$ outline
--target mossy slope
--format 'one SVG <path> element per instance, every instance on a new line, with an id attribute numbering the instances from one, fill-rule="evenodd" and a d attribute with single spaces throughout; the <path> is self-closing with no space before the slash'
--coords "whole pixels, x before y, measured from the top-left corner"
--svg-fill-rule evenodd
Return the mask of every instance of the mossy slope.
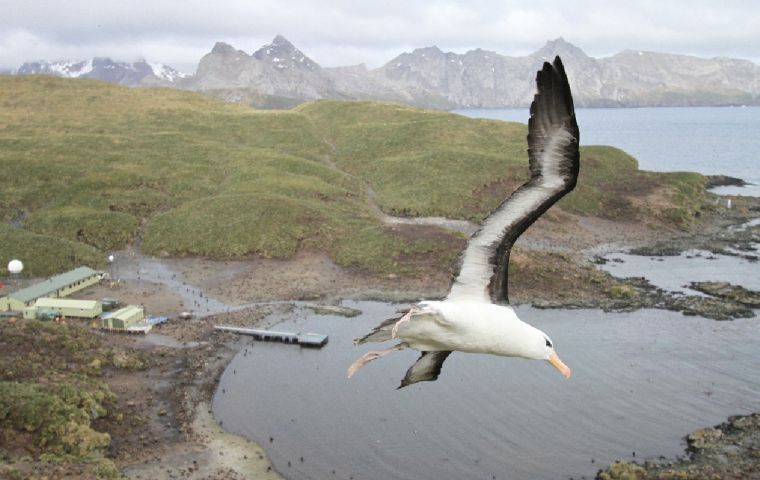
<path id="1" fill-rule="evenodd" d="M 130 89 L 100 82 L 34 77 L 0 77 L 0 168 L 16 181 L 7 183 L 0 199 L 0 220 L 22 227 L 13 232 L 3 225 L 0 257 L 26 252 L 23 243 L 32 238 L 39 258 L 53 258 L 61 248 L 78 251 L 53 263 L 41 262 L 28 274 L 45 274 L 82 263 L 82 256 L 96 256 L 141 240 L 145 253 L 165 255 L 202 255 L 221 259 L 249 255 L 288 259 L 301 248 L 327 252 L 341 265 L 378 273 L 400 270 L 410 275 L 452 263 L 462 238 L 448 233 L 442 241 L 402 234 L 382 224 L 373 210 L 373 200 L 387 213 L 415 216 L 431 215 L 480 220 L 527 177 L 526 127 L 521 124 L 475 119 L 388 103 L 322 101 L 300 105 L 292 111 L 262 111 L 216 101 L 193 93 L 160 89 Z M 560 206 L 572 213 L 687 225 L 694 215 L 703 191 L 703 177 L 689 174 L 657 174 L 638 171 L 635 160 L 613 147 L 584 147 L 580 186 Z"/>

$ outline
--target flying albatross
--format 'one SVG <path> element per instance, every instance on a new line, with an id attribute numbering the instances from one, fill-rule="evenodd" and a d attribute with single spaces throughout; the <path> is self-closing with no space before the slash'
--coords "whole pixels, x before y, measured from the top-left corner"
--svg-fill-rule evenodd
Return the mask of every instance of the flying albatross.
<path id="1" fill-rule="evenodd" d="M 537 74 L 537 92 L 530 108 L 528 147 L 530 178 L 487 217 L 482 226 L 470 239 L 460 259 L 460 268 L 447 297 L 441 301 L 422 301 L 381 324 L 366 336 L 355 340 L 356 344 L 387 341 L 396 338 L 401 342 L 387 349 L 367 352 L 350 366 L 347 373 L 349 378 L 362 366 L 391 352 L 411 348 L 422 352 L 418 360 L 409 368 L 399 388 L 421 381 L 432 381 L 438 378 L 445 360 L 454 351 L 546 360 L 568 378 L 572 372 L 559 358 L 549 337 L 542 331 L 520 320 L 508 302 L 508 267 L 511 248 L 519 236 L 557 201 L 575 187 L 579 170 L 579 133 L 569 84 L 560 58 L 556 57 L 553 63 L 546 62 Z"/>

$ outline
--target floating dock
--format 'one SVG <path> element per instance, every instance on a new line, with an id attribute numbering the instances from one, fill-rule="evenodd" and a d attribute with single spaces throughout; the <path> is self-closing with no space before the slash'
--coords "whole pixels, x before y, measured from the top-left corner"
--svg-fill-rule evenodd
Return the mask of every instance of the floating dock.
<path id="1" fill-rule="evenodd" d="M 297 333 L 273 331 L 241 327 L 219 325 L 215 325 L 213 329 L 251 336 L 255 339 L 261 341 L 276 341 L 291 344 L 297 344 L 304 347 L 322 348 L 329 340 L 327 335 L 312 333 Z"/>

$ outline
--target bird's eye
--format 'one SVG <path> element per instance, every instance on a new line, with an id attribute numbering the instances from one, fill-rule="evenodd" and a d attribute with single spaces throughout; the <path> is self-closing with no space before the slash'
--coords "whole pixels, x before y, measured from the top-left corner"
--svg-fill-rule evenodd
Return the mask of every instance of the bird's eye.
<path id="1" fill-rule="evenodd" d="M 552 348 L 552 344 L 550 340 L 549 339 L 545 339 L 546 343 L 546 346 L 550 348 Z"/>

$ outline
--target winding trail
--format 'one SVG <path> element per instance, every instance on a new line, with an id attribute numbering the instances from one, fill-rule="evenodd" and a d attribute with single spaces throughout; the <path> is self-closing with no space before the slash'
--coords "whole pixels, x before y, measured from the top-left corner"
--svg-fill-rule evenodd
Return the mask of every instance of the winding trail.
<path id="1" fill-rule="evenodd" d="M 463 233 L 469 237 L 473 234 L 480 228 L 479 224 L 465 220 L 451 219 L 444 217 L 399 217 L 386 214 L 380 207 L 378 202 L 376 193 L 372 187 L 367 181 L 352 174 L 340 168 L 334 160 L 333 155 L 328 155 L 323 158 L 330 168 L 351 178 L 364 185 L 369 206 L 381 221 L 387 225 L 413 225 L 432 226 Z M 333 153 L 337 151 L 335 145 L 324 137 L 324 142 L 328 145 Z"/>

